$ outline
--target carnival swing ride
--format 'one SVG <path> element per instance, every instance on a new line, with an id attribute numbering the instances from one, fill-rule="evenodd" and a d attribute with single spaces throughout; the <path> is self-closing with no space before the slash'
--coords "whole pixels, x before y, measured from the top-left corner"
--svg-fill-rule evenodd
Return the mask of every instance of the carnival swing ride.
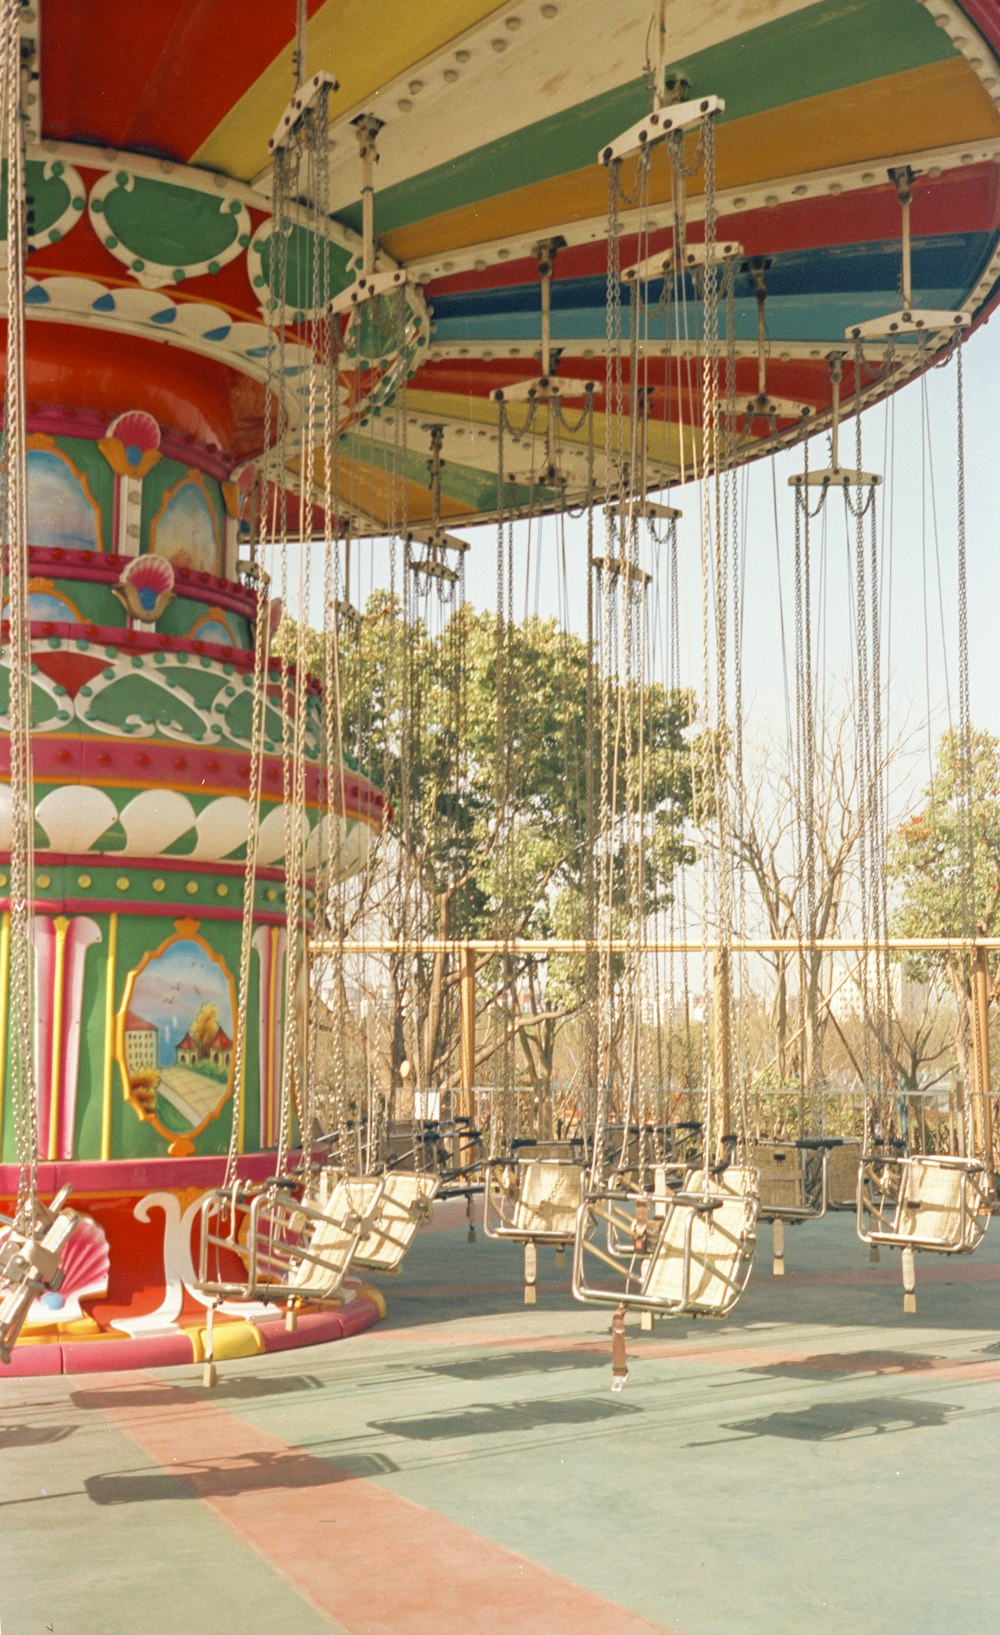
<path id="1" fill-rule="evenodd" d="M 572 1294 L 612 1310 L 614 1384 L 625 1381 L 625 1316 L 726 1315 L 750 1276 L 757 1219 L 772 1221 L 779 1273 L 786 1225 L 855 1206 L 866 1243 L 901 1249 L 907 1305 L 913 1305 L 914 1251 L 969 1252 L 986 1228 L 995 1164 L 982 940 L 970 912 L 947 943 L 968 961 L 974 1070 L 958 1095 L 950 1149 L 909 1150 L 885 1049 L 891 1011 L 880 474 L 864 470 L 861 413 L 938 363 L 953 370 L 958 397 L 958 743 L 970 745 L 962 460 L 962 343 L 1000 291 L 1000 25 L 981 0 L 758 0 L 737 9 L 640 0 L 383 5 L 377 34 L 352 0 L 0 1 L 6 308 L 0 1041 L 2 1185 L 11 1220 L 0 1246 L 0 1357 L 16 1366 L 80 1366 L 80 1347 L 102 1346 L 102 1366 L 232 1355 L 341 1334 L 378 1315 L 357 1276 L 396 1270 L 436 1197 L 484 1195 L 486 1235 L 524 1244 L 526 1299 L 536 1298 L 539 1249 L 570 1250 Z M 805 906 L 794 937 L 753 941 L 747 905 L 743 652 L 746 463 L 796 451 L 785 511 L 794 540 L 794 841 Z M 561 597 L 586 582 L 583 736 L 548 747 L 574 797 L 577 912 L 565 937 L 525 935 L 552 874 L 532 873 L 520 817 L 533 744 L 532 678 L 515 622 L 515 564 L 525 526 L 540 564 L 543 521 Z M 852 585 L 859 893 L 853 937 L 824 939 L 816 858 L 818 561 L 841 517 Z M 800 1015 L 795 1117 L 772 1118 L 744 1037 L 750 961 L 764 952 L 797 969 Z M 573 1094 L 524 1094 L 520 993 L 558 956 L 577 982 L 584 1047 Z M 863 1011 L 854 1126 L 834 1129 L 815 1051 L 825 959 L 847 953 Z M 396 1004 L 388 1078 L 356 1060 L 347 967 L 388 959 Z M 471 524 L 493 524 L 497 593 L 491 621 L 489 732 L 469 697 L 468 650 L 485 630 L 464 602 Z M 697 964 L 712 1011 L 683 1073 L 653 1044 L 649 1018 Z M 675 725 L 691 798 L 663 862 L 655 690 L 689 705 Z M 451 870 L 448 814 L 485 834 L 479 874 Z M 384 643 L 366 646 L 361 589 L 382 549 Z M 701 820 L 697 927 L 689 929 L 683 828 Z M 490 811 L 467 801 L 475 758 L 492 760 Z M 477 934 L 453 931 L 461 891 L 478 894 Z M 678 632 L 700 618 L 700 674 Z"/>

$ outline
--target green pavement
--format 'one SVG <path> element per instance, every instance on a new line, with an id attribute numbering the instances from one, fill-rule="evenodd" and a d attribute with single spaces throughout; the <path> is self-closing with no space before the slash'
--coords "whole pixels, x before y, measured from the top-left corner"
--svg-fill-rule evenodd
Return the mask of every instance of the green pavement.
<path id="1" fill-rule="evenodd" d="M 631 1380 L 620 1394 L 611 1392 L 607 1312 L 574 1305 L 550 1250 L 540 1253 L 538 1305 L 523 1306 L 518 1248 L 482 1239 L 469 1245 L 460 1216 L 442 1209 L 387 1289 L 388 1317 L 380 1326 L 344 1343 L 227 1363 L 215 1392 L 203 1391 L 198 1369 L 0 1382 L 3 1542 L 0 1594 L 1 1635 L 184 1635 L 190 1630 L 401 1635 L 620 1635 L 643 1630 L 692 1635 L 997 1635 L 997 1435 L 1000 1428 L 1000 1225 L 972 1258 L 918 1257 L 918 1315 L 904 1317 L 896 1256 L 872 1268 L 848 1217 L 836 1216 L 787 1232 L 787 1277 L 771 1277 L 767 1227 L 748 1289 L 728 1322 L 661 1322 L 650 1336 L 630 1323 Z"/>

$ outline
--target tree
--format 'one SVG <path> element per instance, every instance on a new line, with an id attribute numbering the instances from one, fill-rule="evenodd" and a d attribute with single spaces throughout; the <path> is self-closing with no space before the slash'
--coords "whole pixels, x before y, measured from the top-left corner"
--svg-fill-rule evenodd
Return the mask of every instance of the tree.
<path id="1" fill-rule="evenodd" d="M 1000 740 L 984 730 L 972 730 L 967 763 L 959 733 L 951 728 L 940 739 L 936 761 L 920 809 L 899 825 L 891 838 L 889 863 L 894 892 L 893 933 L 900 937 L 954 937 L 973 933 L 996 937 L 1000 928 Z M 955 1053 L 969 1083 L 972 1028 L 972 983 L 969 956 L 958 950 L 908 954 L 905 967 L 917 978 L 940 973 L 949 984 L 956 1003 Z M 998 968 L 997 954 L 990 954 L 991 999 L 996 997 Z"/>
<path id="2" fill-rule="evenodd" d="M 585 936 L 588 925 L 588 889 L 594 865 L 592 826 L 588 826 L 588 667 L 585 641 L 536 616 L 498 630 L 494 615 L 460 606 L 438 633 L 404 616 L 399 602 L 380 590 L 371 596 L 356 631 L 342 633 L 339 658 L 341 735 L 350 754 L 384 790 L 394 809 L 393 823 L 379 843 L 377 864 L 364 884 L 364 914 L 380 936 L 411 941 L 413 952 L 389 956 L 391 1009 L 389 1078 L 395 1083 L 405 1055 L 422 1085 L 438 1084 L 448 1074 L 457 1043 L 457 974 L 445 953 L 422 953 L 419 941 L 497 937 Z M 688 696 L 653 684 L 644 693 L 643 732 L 645 901 L 647 913 L 670 901 L 674 869 L 692 856 L 683 831 L 691 802 Z M 523 1072 L 541 1090 L 550 1082 L 557 1028 L 584 1004 L 583 961 L 549 959 L 544 979 L 537 964 L 505 957 L 481 963 L 478 1010 L 494 1023 L 489 1039 L 480 1031 L 480 1062 L 505 1038 L 517 1040 Z M 323 675 L 319 637 L 310 643 L 310 668 Z M 610 837 L 619 871 L 624 835 Z M 615 747 L 597 742 L 596 764 Z M 505 691 L 498 711 L 498 680 Z"/>
<path id="3" fill-rule="evenodd" d="M 202 1052 L 208 1052 L 219 1031 L 218 1008 L 213 1002 L 206 1002 L 200 1009 L 189 1029 L 191 1036 L 201 1048 Z"/>

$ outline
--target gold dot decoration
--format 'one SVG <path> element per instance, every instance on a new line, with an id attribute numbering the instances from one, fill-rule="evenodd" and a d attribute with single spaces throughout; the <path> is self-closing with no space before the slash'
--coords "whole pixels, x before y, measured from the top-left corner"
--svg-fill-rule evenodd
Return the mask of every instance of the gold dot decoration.
<path id="1" fill-rule="evenodd" d="M 216 887 L 216 893 L 221 898 L 227 897 L 229 893 L 229 885 L 223 882 L 219 882 Z"/>
<path id="2" fill-rule="evenodd" d="M 52 885 L 51 876 L 47 874 L 40 874 L 36 876 L 36 884 L 41 889 L 47 889 Z"/>
<path id="3" fill-rule="evenodd" d="M 152 879 L 152 888 L 155 892 L 160 893 L 164 892 L 166 881 L 160 877 Z"/>
<path id="4" fill-rule="evenodd" d="M 275 901 L 278 895 L 276 889 L 270 886 L 265 892 L 265 897 L 267 901 Z"/>
<path id="5" fill-rule="evenodd" d="M 125 891 L 129 889 L 130 885 L 130 880 L 128 877 L 122 876 L 116 880 L 116 886 L 119 891 Z"/>
<path id="6" fill-rule="evenodd" d="M 0 873 L 0 887 L 5 887 L 7 884 L 7 875 Z"/>
<path id="7" fill-rule="evenodd" d="M 186 883 L 186 890 L 189 895 L 193 895 L 197 893 L 199 889 L 199 885 L 197 881 L 191 880 Z"/>
<path id="8" fill-rule="evenodd" d="M 88 889 L 92 884 L 92 877 L 88 874 L 82 874 L 78 876 L 77 884 L 81 889 Z"/>

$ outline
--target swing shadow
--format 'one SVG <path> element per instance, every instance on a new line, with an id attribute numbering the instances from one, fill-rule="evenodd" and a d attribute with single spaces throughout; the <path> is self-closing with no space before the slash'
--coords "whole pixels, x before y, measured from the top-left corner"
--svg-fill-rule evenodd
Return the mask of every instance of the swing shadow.
<path id="1" fill-rule="evenodd" d="M 307 1451 L 291 1450 L 274 1453 L 249 1453 L 235 1460 L 164 1471 L 109 1473 L 86 1477 L 83 1486 L 88 1500 L 99 1507 L 119 1506 L 149 1502 L 190 1501 L 236 1497 L 250 1493 L 275 1493 L 336 1487 L 351 1481 L 370 1479 L 397 1472 L 398 1466 L 385 1455 L 370 1453 L 343 1456 L 335 1464 Z"/>
<path id="2" fill-rule="evenodd" d="M 764 1416 L 720 1424 L 720 1430 L 736 1433 L 731 1437 L 685 1444 L 689 1447 L 719 1446 L 719 1441 L 738 1441 L 769 1437 L 819 1443 L 942 1427 L 963 1410 L 957 1405 L 904 1397 L 869 1397 L 862 1401 L 822 1399 L 801 1410 L 776 1412 Z"/>
<path id="3" fill-rule="evenodd" d="M 619 1397 L 610 1401 L 606 1399 L 568 1399 L 561 1401 L 543 1401 L 523 1400 L 505 1404 L 478 1404 L 459 1412 L 443 1412 L 422 1416 L 369 1422 L 370 1430 L 410 1440 L 425 1441 L 509 1434 L 566 1425 L 586 1425 L 640 1412 L 639 1407 L 623 1402 Z"/>
<path id="4" fill-rule="evenodd" d="M 315 1375 L 276 1375 L 235 1375 L 224 1377 L 212 1388 L 204 1388 L 198 1380 L 185 1380 L 177 1383 L 149 1384 L 140 1383 L 122 1388 L 93 1387 L 71 1392 L 70 1400 L 75 1407 L 87 1410 L 109 1410 L 158 1407 L 177 1410 L 193 1403 L 250 1400 L 281 1395 L 291 1395 L 325 1388 L 324 1382 Z"/>
<path id="5" fill-rule="evenodd" d="M 439 1365 L 425 1365 L 420 1371 L 426 1374 L 461 1380 L 491 1380 L 526 1374 L 533 1375 L 594 1368 L 606 1371 L 608 1367 L 608 1357 L 604 1352 L 580 1351 L 568 1347 L 563 1351 L 515 1351 L 484 1355 L 479 1358 Z"/>
<path id="6" fill-rule="evenodd" d="M 24 1425 L 0 1427 L 0 1450 L 12 1451 L 18 1448 L 50 1445 L 64 1440 L 75 1433 L 77 1427 L 70 1425 L 61 1425 L 46 1427 Z"/>

